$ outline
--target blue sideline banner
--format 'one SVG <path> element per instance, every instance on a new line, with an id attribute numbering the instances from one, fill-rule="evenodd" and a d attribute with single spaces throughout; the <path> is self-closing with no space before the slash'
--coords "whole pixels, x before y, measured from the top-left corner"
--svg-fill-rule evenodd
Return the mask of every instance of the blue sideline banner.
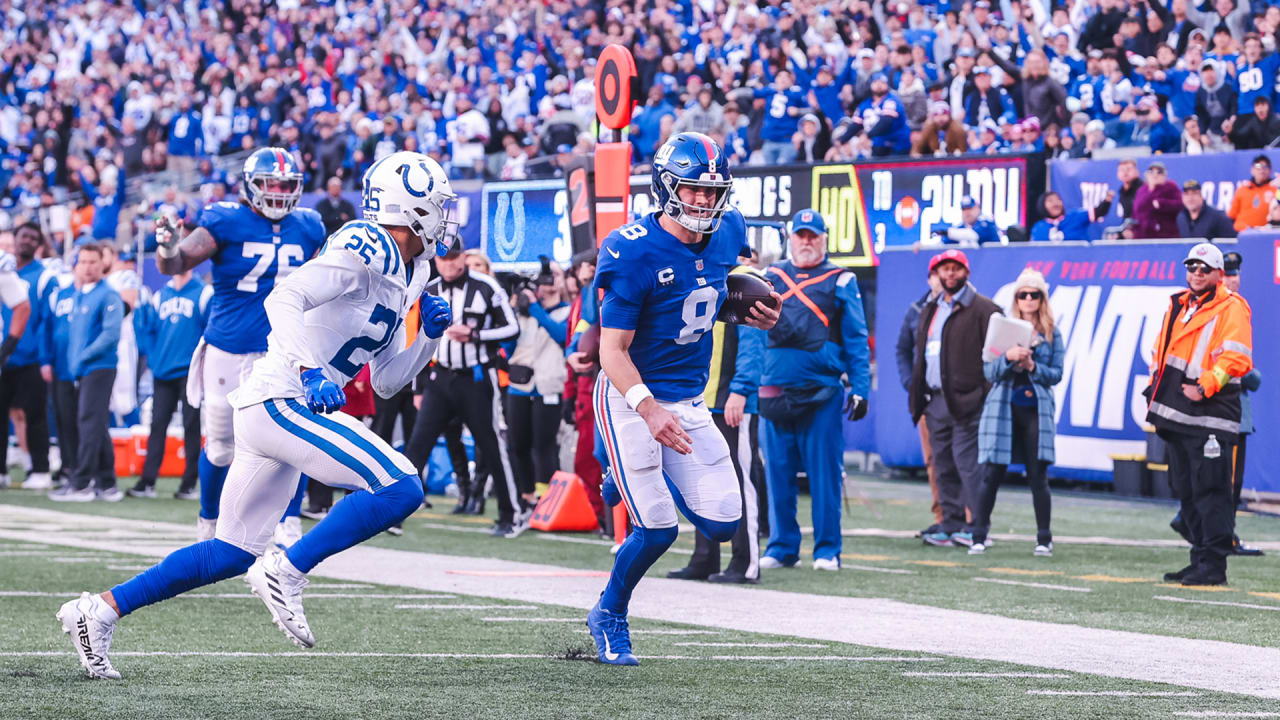
<path id="1" fill-rule="evenodd" d="M 1014 279 L 1027 265 L 1043 271 L 1051 287 L 1050 301 L 1067 349 L 1062 380 L 1056 387 L 1057 433 L 1054 477 L 1110 482 L 1113 455 L 1145 455 L 1144 425 L 1146 402 L 1141 393 L 1148 384 L 1151 353 L 1170 294 L 1186 285 L 1181 262 L 1189 246 L 1185 243 L 1082 244 L 1024 245 L 966 250 L 972 266 L 971 282 L 1003 308 L 1011 307 Z M 888 466 L 920 466 L 923 461 L 895 360 L 896 339 L 907 307 L 925 293 L 928 262 L 932 252 L 888 251 L 881 256 L 877 325 L 876 439 L 881 456 Z M 1268 331 L 1270 308 L 1280 305 L 1280 274 L 1276 271 L 1280 248 L 1276 235 L 1269 238 L 1246 238 L 1232 245 L 1245 256 L 1242 293 L 1254 307 L 1254 358 L 1265 365 L 1265 359 L 1280 354 L 1280 339 Z M 1257 442 L 1249 448 L 1246 486 L 1261 491 L 1280 492 L 1280 463 L 1267 457 L 1275 452 Z M 1280 410 L 1272 400 L 1279 384 L 1265 385 L 1252 401 L 1259 429 L 1280 428 Z"/>
<path id="2" fill-rule="evenodd" d="M 1257 150 L 1201 155 L 1164 155 L 1135 158 L 1141 175 L 1152 162 L 1160 161 L 1166 165 L 1168 179 L 1180 185 L 1192 179 L 1200 182 L 1205 201 L 1224 211 L 1229 208 L 1237 186 L 1249 179 L 1251 161 L 1261 152 L 1269 156 L 1274 167 L 1280 168 L 1280 150 Z M 1094 207 L 1105 198 L 1107 190 L 1118 190 L 1117 170 L 1121 160 L 1113 159 L 1100 160 L 1080 159 L 1049 161 L 1049 188 L 1062 196 L 1065 208 Z M 1105 217 L 1090 226 L 1091 240 L 1101 239 L 1104 228 L 1118 226 L 1125 218 L 1117 201 Z"/>
<path id="3" fill-rule="evenodd" d="M 483 187 L 481 216 L 482 220 L 480 247 L 497 269 L 515 271 L 536 271 L 540 266 L 538 255 L 545 255 L 567 268 L 573 255 L 568 215 L 568 191 L 564 179 L 546 180 L 488 183 Z"/>

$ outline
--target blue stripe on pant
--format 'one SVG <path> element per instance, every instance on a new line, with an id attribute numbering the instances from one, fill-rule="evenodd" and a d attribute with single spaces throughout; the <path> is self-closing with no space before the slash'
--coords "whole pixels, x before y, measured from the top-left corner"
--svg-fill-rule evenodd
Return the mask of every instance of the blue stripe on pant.
<path id="1" fill-rule="evenodd" d="M 814 529 L 814 559 L 838 558 L 842 548 L 841 523 L 844 445 L 841 416 L 843 393 L 838 393 L 808 419 L 793 425 L 781 426 L 762 418 L 760 426 L 762 446 L 766 460 L 766 475 L 769 504 L 770 536 L 765 554 L 789 565 L 799 560 L 801 537 L 797 516 L 797 473 L 802 470 L 807 473 L 812 501 L 812 518 Z"/>
<path id="2" fill-rule="evenodd" d="M 268 400 L 263 405 L 269 415 L 275 422 L 288 432 L 312 444 L 361 477 L 375 493 L 382 486 L 373 470 L 344 451 L 332 442 L 290 420 L 282 411 L 283 402 L 279 400 Z"/>

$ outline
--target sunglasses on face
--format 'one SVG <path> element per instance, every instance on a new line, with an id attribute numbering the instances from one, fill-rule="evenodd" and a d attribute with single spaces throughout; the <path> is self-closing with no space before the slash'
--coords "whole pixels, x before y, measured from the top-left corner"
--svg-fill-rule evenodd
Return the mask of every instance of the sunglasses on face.
<path id="1" fill-rule="evenodd" d="M 1017 293 L 1016 296 L 1018 300 L 1038 300 L 1042 299 L 1043 295 L 1041 291 L 1023 291 Z"/>
<path id="2" fill-rule="evenodd" d="M 1204 263 L 1195 262 L 1186 264 L 1187 273 L 1202 275 L 1207 275 L 1212 272 L 1212 269 Z"/>

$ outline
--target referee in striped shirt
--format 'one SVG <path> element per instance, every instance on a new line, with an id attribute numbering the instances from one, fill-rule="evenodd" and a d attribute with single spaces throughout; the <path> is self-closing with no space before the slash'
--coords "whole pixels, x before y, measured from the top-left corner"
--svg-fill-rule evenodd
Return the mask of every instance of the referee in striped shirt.
<path id="1" fill-rule="evenodd" d="M 495 430 L 502 415 L 495 363 L 499 343 L 516 337 L 520 331 L 508 296 L 492 276 L 468 269 L 458 243 L 444 256 L 436 260 L 438 275 L 428 283 L 428 291 L 446 299 L 453 313 L 453 322 L 441 338 L 433 362 L 419 378 L 422 403 L 406 448 L 406 455 L 421 472 L 439 437 L 452 420 L 461 419 L 473 436 L 478 457 L 483 456 L 493 476 L 499 512 L 493 535 L 514 538 L 526 528 L 531 509 L 522 507 L 511 470 L 505 439 Z"/>

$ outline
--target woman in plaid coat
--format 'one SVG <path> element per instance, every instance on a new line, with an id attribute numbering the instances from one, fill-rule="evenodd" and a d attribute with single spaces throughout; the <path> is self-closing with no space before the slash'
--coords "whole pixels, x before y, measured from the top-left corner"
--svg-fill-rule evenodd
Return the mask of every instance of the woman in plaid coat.
<path id="1" fill-rule="evenodd" d="M 1056 329 L 1048 301 L 1048 285 L 1040 272 L 1027 268 L 1017 279 L 1011 316 L 1031 322 L 1036 329 L 1031 348 L 1013 347 L 1003 355 L 985 364 L 985 376 L 992 386 L 986 398 L 979 424 L 979 462 L 984 463 L 987 471 L 978 504 L 978 516 L 974 518 L 974 543 L 968 553 L 981 555 L 986 549 L 991 514 L 999 487 L 1010 463 L 1024 463 L 1032 494 L 1037 526 L 1036 556 L 1051 556 L 1053 547 L 1050 526 L 1050 498 L 1046 469 L 1054 461 L 1055 405 L 1053 388 L 1062 378 L 1065 351 L 1061 333 Z"/>

